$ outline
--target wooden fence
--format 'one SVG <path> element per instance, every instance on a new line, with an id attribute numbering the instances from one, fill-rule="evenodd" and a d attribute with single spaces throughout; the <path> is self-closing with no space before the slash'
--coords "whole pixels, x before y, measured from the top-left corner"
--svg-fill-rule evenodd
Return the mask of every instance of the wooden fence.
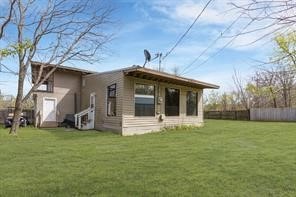
<path id="1" fill-rule="evenodd" d="M 216 119 L 233 120 L 250 120 L 250 115 L 249 110 L 241 110 L 237 111 L 205 111 L 204 114 L 204 118 L 207 119 Z"/>
<path id="2" fill-rule="evenodd" d="M 256 121 L 296 121 L 296 108 L 252 108 L 250 111 L 250 119 Z"/>
<path id="3" fill-rule="evenodd" d="M 5 109 L 0 109 L 0 125 L 2 122 L 3 124 L 5 120 L 9 113 L 13 113 L 13 108 L 3 108 Z M 24 116 L 26 116 L 29 122 L 29 123 L 33 123 L 34 121 L 34 110 L 32 109 L 24 109 L 23 112 Z"/>

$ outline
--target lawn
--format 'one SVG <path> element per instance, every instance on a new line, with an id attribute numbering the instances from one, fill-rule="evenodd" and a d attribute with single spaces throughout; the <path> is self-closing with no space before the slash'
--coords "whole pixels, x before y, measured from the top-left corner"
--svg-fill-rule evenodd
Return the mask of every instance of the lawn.
<path id="1" fill-rule="evenodd" d="M 296 123 L 277 123 L 230 121 L 207 120 L 204 128 L 196 129 L 171 131 L 130 137 L 124 137 L 106 132 L 89 131 L 85 132 L 61 129 L 46 129 L 22 128 L 17 137 L 9 136 L 6 129 L 0 128 L 0 196 L 140 196 L 258 196 L 296 196 Z"/>

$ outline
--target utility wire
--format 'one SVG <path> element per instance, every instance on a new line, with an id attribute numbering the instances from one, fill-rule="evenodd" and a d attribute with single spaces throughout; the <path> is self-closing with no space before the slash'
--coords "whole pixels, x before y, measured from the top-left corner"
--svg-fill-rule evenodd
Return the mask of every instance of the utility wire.
<path id="1" fill-rule="evenodd" d="M 253 19 L 242 28 L 240 32 L 236 35 L 228 42 L 221 48 L 213 54 L 210 56 L 205 60 L 192 69 L 187 71 L 182 74 L 186 74 L 198 68 L 206 63 L 212 58 L 219 54 L 220 53 L 227 47 L 239 36 L 240 36 L 240 33 L 241 33 L 249 27 L 255 20 L 255 18 Z"/>
<path id="2" fill-rule="evenodd" d="M 196 69 L 208 62 L 210 59 L 214 57 L 220 53 L 233 42 L 236 38 L 244 33 L 244 32 L 256 19 L 258 17 L 264 12 L 264 10 L 260 12 L 257 16 L 257 17 L 251 19 L 249 23 L 248 23 L 242 28 L 238 34 L 237 34 L 228 42 L 221 48 L 213 54 L 206 59 L 206 60 L 199 64 L 194 68 L 192 68 L 194 69 L 192 70 Z M 183 72 L 183 74 L 187 74 L 188 72 L 193 71 L 191 70 L 190 70 L 186 72 Z M 242 13 L 239 18 L 244 14 Z M 193 65 L 196 61 L 191 64 Z"/>
<path id="3" fill-rule="evenodd" d="M 0 72 L 5 73 L 7 73 L 17 75 L 18 73 L 12 70 L 6 66 L 4 64 L 0 63 Z M 2 68 L 3 67 L 8 71 L 3 71 Z"/>
<path id="4" fill-rule="evenodd" d="M 162 60 L 163 60 L 171 54 L 173 50 L 177 47 L 188 33 L 195 24 L 197 21 L 201 16 L 209 5 L 213 0 L 209 0 L 203 8 L 199 14 L 198 14 L 193 22 L 180 38 L 178 40 L 172 48 L 163 56 Z"/>
<path id="5" fill-rule="evenodd" d="M 185 73 L 184 72 L 197 62 L 207 51 L 211 48 L 222 38 L 223 38 L 224 34 L 230 30 L 237 21 L 241 18 L 243 14 L 241 14 L 226 28 L 225 28 L 223 32 L 220 33 L 218 37 L 214 40 L 213 41 L 210 45 L 197 56 L 197 58 L 196 58 L 187 66 L 182 70 L 181 75 Z"/>

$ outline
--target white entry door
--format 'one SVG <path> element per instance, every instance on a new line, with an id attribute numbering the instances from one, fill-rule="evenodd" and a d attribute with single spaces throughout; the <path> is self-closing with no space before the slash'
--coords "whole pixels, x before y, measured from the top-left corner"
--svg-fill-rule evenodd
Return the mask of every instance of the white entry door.
<path id="1" fill-rule="evenodd" d="M 43 103 L 43 121 L 56 121 L 56 99 L 54 98 L 44 98 Z"/>

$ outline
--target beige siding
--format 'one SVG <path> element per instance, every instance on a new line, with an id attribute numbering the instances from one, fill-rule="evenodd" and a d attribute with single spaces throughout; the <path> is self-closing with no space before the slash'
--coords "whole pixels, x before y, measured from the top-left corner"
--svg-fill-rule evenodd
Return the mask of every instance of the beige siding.
<path id="1" fill-rule="evenodd" d="M 78 111 L 80 111 L 80 106 L 81 78 L 81 74 L 76 72 L 66 71 L 56 71 L 54 74 L 54 86 L 53 93 L 43 92 L 35 92 L 36 98 L 36 117 L 37 125 L 43 127 L 48 127 L 57 126 L 58 122 L 62 122 L 64 119 L 66 114 L 74 114 Z M 57 122 L 42 122 L 43 106 L 43 98 L 47 97 L 57 99 Z M 76 98 L 76 107 L 75 106 L 75 96 Z"/>
<path id="2" fill-rule="evenodd" d="M 95 124 L 95 129 L 102 130 L 112 130 L 125 135 L 140 134 L 159 130 L 164 127 L 169 127 L 179 125 L 195 125 L 199 126 L 203 124 L 202 89 L 197 89 L 165 83 L 160 83 L 153 81 L 141 79 L 133 77 L 125 77 L 122 71 L 118 71 L 96 74 L 92 74 L 81 77 L 81 74 L 76 72 L 58 71 L 54 74 L 54 93 L 36 93 L 36 106 L 37 118 L 42 119 L 43 98 L 46 97 L 57 98 L 57 118 L 58 122 L 62 122 L 66 114 L 74 114 L 89 107 L 90 94 L 95 93 L 96 97 Z M 153 84 L 155 87 L 155 109 L 156 115 L 152 117 L 134 117 L 134 87 L 136 83 Z M 165 113 L 165 88 L 168 87 L 180 89 L 180 116 L 167 117 L 162 121 L 159 120 L 159 115 Z M 194 91 L 199 93 L 198 112 L 198 116 L 186 116 L 186 95 L 187 91 Z M 116 116 L 107 116 L 107 86 L 114 84 L 116 82 Z M 58 123 L 44 123 L 40 122 L 41 126 L 56 126 Z M 158 96 L 163 98 L 163 104 L 158 104 L 157 101 Z M 76 112 L 75 111 L 75 96 L 76 94 L 77 101 Z"/>
<path id="3" fill-rule="evenodd" d="M 95 106 L 96 104 L 95 117 L 95 129 L 102 130 L 111 130 L 116 131 L 121 133 L 122 123 L 122 112 L 123 78 L 123 74 L 120 70 L 116 72 L 105 73 L 99 74 L 89 75 L 84 77 L 83 80 L 85 80 L 85 86 L 82 87 L 82 101 L 81 105 L 83 110 L 89 107 L 89 97 L 91 93 L 96 93 L 96 101 Z M 114 84 L 116 82 L 116 116 L 107 116 L 107 86 Z"/>
<path id="4" fill-rule="evenodd" d="M 125 77 L 124 81 L 123 116 L 122 134 L 125 135 L 141 134 L 153 131 L 157 131 L 164 127 L 168 127 L 180 125 L 192 125 L 201 126 L 203 123 L 203 114 L 202 95 L 203 91 L 199 89 L 195 89 L 187 87 L 170 84 L 164 83 L 159 83 L 152 81 L 130 77 Z M 134 86 L 136 83 L 153 84 L 155 87 L 156 104 L 155 102 L 156 115 L 153 117 L 134 117 Z M 180 115 L 167 117 L 162 121 L 159 120 L 159 114 L 165 114 L 165 88 L 171 88 L 175 88 L 180 90 Z M 198 92 L 199 97 L 198 101 L 198 116 L 186 116 L 186 97 L 187 91 L 193 91 Z M 157 99 L 158 95 L 163 98 L 162 104 L 157 104 Z M 158 86 L 159 87 L 159 95 L 158 93 Z"/>

